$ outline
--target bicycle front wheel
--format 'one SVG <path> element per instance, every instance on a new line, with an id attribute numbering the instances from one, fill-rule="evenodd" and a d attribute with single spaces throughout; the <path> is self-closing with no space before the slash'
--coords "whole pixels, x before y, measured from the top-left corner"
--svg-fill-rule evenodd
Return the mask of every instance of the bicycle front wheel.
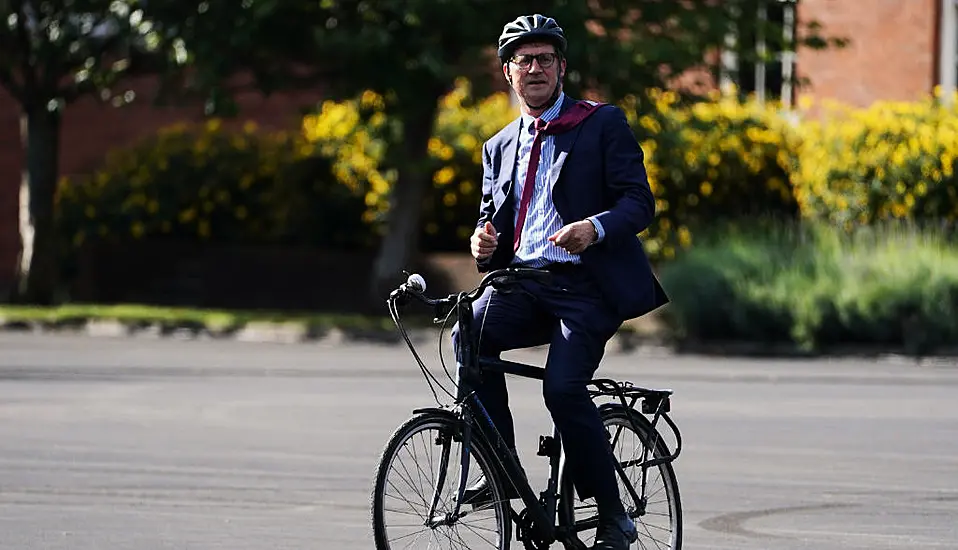
<path id="1" fill-rule="evenodd" d="M 635 522 L 638 533 L 637 547 L 643 549 L 680 550 L 682 545 L 682 513 L 678 485 L 672 465 L 667 462 L 646 469 L 644 503 L 637 502 L 630 496 L 629 487 L 633 487 L 638 495 L 642 499 L 642 469 L 640 465 L 644 456 L 646 460 L 670 455 L 664 443 L 649 421 L 637 411 L 620 407 L 602 408 L 602 421 L 612 447 L 612 451 L 621 468 L 617 474 L 620 497 L 625 509 Z M 567 525 L 571 524 L 581 540 L 591 547 L 594 540 L 598 515 L 594 499 L 578 500 L 571 478 L 565 476 L 562 481 L 561 521 Z"/>
<path id="2" fill-rule="evenodd" d="M 467 488 L 485 476 L 491 494 L 481 505 L 463 504 L 455 515 L 457 491 L 459 487 L 461 471 L 461 454 L 460 421 L 451 415 L 438 412 L 425 412 L 414 416 L 397 429 L 390 438 L 380 457 L 371 503 L 375 546 L 377 550 L 420 549 L 483 549 L 508 550 L 511 536 L 510 506 L 496 470 L 492 466 L 493 456 L 475 436 L 470 444 Z"/>

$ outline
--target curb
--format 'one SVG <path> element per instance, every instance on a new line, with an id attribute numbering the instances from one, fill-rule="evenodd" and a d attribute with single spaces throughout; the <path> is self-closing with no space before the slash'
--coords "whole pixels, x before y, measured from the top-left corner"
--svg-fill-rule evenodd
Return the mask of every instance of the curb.
<path id="1" fill-rule="evenodd" d="M 241 327 L 212 328 L 200 323 L 178 322 L 174 323 L 107 320 L 72 320 L 64 322 L 9 320 L 0 318 L 0 331 L 40 334 L 68 334 L 99 338 L 130 338 L 196 340 L 219 340 L 256 343 L 337 345 L 351 344 L 405 345 L 398 329 L 311 326 L 300 323 L 251 322 Z M 838 346 L 822 350 L 804 350 L 793 345 L 743 341 L 725 342 L 673 342 L 665 335 L 639 332 L 626 328 L 613 335 L 606 348 L 606 353 L 619 354 L 697 356 L 752 359 L 808 359 L 847 358 L 877 360 L 897 359 L 911 362 L 929 360 L 958 366 L 958 345 L 923 353 L 898 347 L 860 346 Z M 432 327 L 406 328 L 410 340 L 417 345 L 438 339 L 440 330 Z M 444 331 L 444 338 L 449 338 L 449 328 Z"/>
<path id="2" fill-rule="evenodd" d="M 953 346 L 927 350 L 917 350 L 896 346 L 840 345 L 816 350 L 806 350 L 794 345 L 757 342 L 728 341 L 730 342 L 678 342 L 670 347 L 675 355 L 719 356 L 728 358 L 759 359 L 807 360 L 824 359 L 852 359 L 875 360 L 900 359 L 912 362 L 933 359 L 958 366 L 958 347 Z"/>
<path id="3" fill-rule="evenodd" d="M 197 340 L 230 340 L 240 342 L 290 344 L 312 344 L 335 345 L 358 343 L 380 345 L 404 345 L 404 340 L 397 329 L 310 326 L 300 323 L 286 323 L 252 322 L 240 327 L 211 328 L 200 323 L 125 322 L 116 320 L 73 320 L 69 322 L 6 320 L 0 318 L 0 332 L 18 332 L 36 334 L 68 334 L 99 338 L 131 338 Z M 641 349 L 668 350 L 668 346 L 657 338 L 638 335 L 634 331 L 626 329 L 620 331 L 611 338 L 607 347 L 608 353 L 633 353 Z M 439 340 L 440 328 L 406 328 L 407 335 L 414 344 Z M 450 327 L 443 332 L 444 339 L 449 337 Z"/>

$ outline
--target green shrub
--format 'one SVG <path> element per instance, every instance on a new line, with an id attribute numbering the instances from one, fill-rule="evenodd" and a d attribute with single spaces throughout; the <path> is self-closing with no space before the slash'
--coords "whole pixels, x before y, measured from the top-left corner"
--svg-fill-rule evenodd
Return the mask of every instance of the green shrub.
<path id="1" fill-rule="evenodd" d="M 77 246 L 90 239 L 117 241 L 145 239 L 170 239 L 222 243 L 271 244 L 314 243 L 332 247 L 349 247 L 367 244 L 372 236 L 360 219 L 364 206 L 362 196 L 352 193 L 332 177 L 330 161 L 319 155 L 295 133 L 261 133 L 250 123 L 241 131 L 226 130 L 218 119 L 196 126 L 178 124 L 132 146 L 112 152 L 102 168 L 90 176 L 61 181 L 57 198 L 58 231 L 64 240 Z"/>
<path id="2" fill-rule="evenodd" d="M 817 226 L 803 229 L 783 228 L 773 231 L 725 233 L 703 240 L 661 270 L 662 282 L 674 300 L 664 316 L 678 338 L 687 342 L 743 340 L 793 344 L 805 350 L 822 350 L 838 344 L 874 344 L 919 353 L 958 343 L 958 244 L 936 234 L 904 226 L 877 226 L 845 234 L 832 227 Z"/>

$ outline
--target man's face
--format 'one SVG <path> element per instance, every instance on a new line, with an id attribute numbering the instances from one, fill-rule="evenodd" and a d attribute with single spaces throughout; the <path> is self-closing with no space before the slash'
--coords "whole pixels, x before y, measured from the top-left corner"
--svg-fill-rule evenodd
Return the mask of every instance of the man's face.
<path id="1" fill-rule="evenodd" d="M 564 75 L 566 64 L 564 59 L 560 61 L 555 49 L 550 43 L 531 43 L 519 46 L 512 57 L 503 67 L 504 74 L 519 97 L 528 105 L 540 105 L 546 102 L 551 96 L 559 79 Z M 549 54 L 552 59 L 550 64 L 549 60 L 527 56 L 536 56 L 542 54 Z M 520 66 L 527 62 L 528 66 Z"/>

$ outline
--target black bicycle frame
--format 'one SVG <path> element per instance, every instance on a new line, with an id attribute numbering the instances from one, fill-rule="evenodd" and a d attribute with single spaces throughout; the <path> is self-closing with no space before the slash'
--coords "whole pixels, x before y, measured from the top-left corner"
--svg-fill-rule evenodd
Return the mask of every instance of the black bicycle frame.
<path id="1" fill-rule="evenodd" d="M 464 300 L 458 305 L 459 341 L 457 374 L 458 378 L 457 402 L 462 403 L 466 429 L 463 435 L 462 472 L 467 470 L 470 436 L 475 436 L 469 429 L 470 425 L 474 427 L 497 461 L 501 471 L 506 475 L 506 481 L 516 488 L 531 517 L 533 527 L 538 538 L 550 544 L 556 540 L 555 525 L 557 487 L 553 487 L 559 478 L 560 461 L 558 456 L 550 457 L 551 472 L 550 486 L 547 490 L 547 505 L 543 506 L 538 497 L 523 476 L 521 468 L 511 450 L 499 432 L 485 408 L 473 389 L 473 382 L 480 380 L 483 372 L 488 370 L 532 378 L 543 379 L 542 369 L 500 359 L 480 358 L 472 337 L 473 310 L 471 301 Z M 465 483 L 461 483 L 457 501 L 461 502 Z M 554 429 L 554 441 L 559 441 L 558 431 Z"/>

